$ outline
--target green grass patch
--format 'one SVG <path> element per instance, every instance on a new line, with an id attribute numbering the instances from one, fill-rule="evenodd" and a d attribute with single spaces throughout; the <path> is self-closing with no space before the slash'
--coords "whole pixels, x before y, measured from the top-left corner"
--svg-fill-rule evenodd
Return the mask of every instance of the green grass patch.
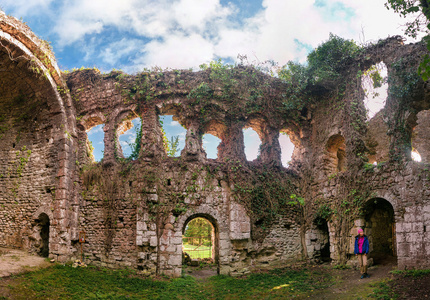
<path id="1" fill-rule="evenodd" d="M 374 286 L 373 292 L 367 296 L 372 299 L 385 300 L 392 300 L 397 299 L 397 295 L 392 291 L 392 289 L 389 284 L 390 281 L 386 281 L 385 280 L 376 283 L 372 286 Z"/>
<path id="2" fill-rule="evenodd" d="M 275 299 L 311 295 L 314 291 L 325 288 L 333 284 L 332 277 L 325 273 L 305 269 L 301 270 L 285 269 L 280 269 L 264 273 L 256 273 L 243 278 L 234 278 L 227 276 L 216 276 L 204 281 L 197 281 L 192 277 L 188 276 L 164 281 L 138 277 L 134 271 L 126 270 L 109 270 L 92 267 L 84 268 L 74 268 L 67 266 L 57 265 L 49 268 L 17 276 L 10 287 L 0 286 L 0 288 L 7 288 L 13 299 L 40 299 L 44 298 L 49 299 L 170 299 L 247 299 L 251 298 L 260 299 Z"/>
<path id="3" fill-rule="evenodd" d="M 211 247 L 205 246 L 200 246 L 184 244 L 183 246 L 183 250 L 189 254 L 192 259 L 197 259 L 212 258 L 212 252 Z"/>
<path id="4" fill-rule="evenodd" d="M 430 269 L 423 269 L 419 270 L 395 270 L 391 271 L 391 273 L 397 275 L 401 275 L 405 277 L 419 277 L 430 274 Z"/>

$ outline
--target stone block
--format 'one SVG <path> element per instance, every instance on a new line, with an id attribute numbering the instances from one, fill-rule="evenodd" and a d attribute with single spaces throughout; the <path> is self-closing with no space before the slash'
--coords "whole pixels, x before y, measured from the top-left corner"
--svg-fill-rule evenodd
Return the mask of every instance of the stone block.
<path id="1" fill-rule="evenodd" d="M 158 201 L 158 195 L 156 194 L 148 194 L 147 196 L 149 201 L 154 202 L 152 203 L 157 203 Z"/>
<path id="2" fill-rule="evenodd" d="M 182 264 L 182 256 L 179 254 L 173 254 L 171 255 L 170 255 L 168 260 L 168 264 L 172 266 L 181 266 Z"/>
<path id="3" fill-rule="evenodd" d="M 152 247 L 156 247 L 158 245 L 157 242 L 157 237 L 155 236 L 151 236 L 149 241 L 149 245 Z"/>

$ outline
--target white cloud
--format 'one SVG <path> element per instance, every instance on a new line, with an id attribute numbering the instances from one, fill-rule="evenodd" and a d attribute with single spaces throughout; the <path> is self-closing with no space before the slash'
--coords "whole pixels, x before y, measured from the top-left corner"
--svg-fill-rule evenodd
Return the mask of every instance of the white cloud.
<path id="1" fill-rule="evenodd" d="M 141 51 L 144 46 L 144 42 L 138 39 L 130 39 L 124 38 L 119 41 L 113 43 L 103 49 L 97 56 L 105 63 L 115 68 L 123 67 L 119 66 L 119 62 L 122 58 L 126 57 L 130 57 L 137 56 Z M 128 70 L 133 67 L 126 65 L 124 68 Z M 92 57 L 88 56 L 90 57 L 86 57 L 88 61 Z"/>
<path id="2" fill-rule="evenodd" d="M 41 14 L 41 13 L 45 13 L 49 10 L 49 6 L 54 0 L 30 0 L 32 1 L 24 0 L 0 0 L 0 7 L 5 10 L 6 14 L 12 14 L 18 18 Z"/>
<path id="3" fill-rule="evenodd" d="M 214 59 L 214 49 L 213 42 L 204 38 L 200 35 L 194 34 L 187 36 L 178 34 L 166 36 L 163 41 L 153 40 L 145 45 L 143 56 L 135 60 L 136 68 L 150 67 L 157 66 L 165 68 L 176 68 L 181 69 L 195 67 L 202 63 Z"/>
<path id="4" fill-rule="evenodd" d="M 173 127 L 180 126 L 180 123 L 177 121 L 173 121 L 173 119 L 169 125 L 170 126 L 175 126 Z"/>
<path id="5" fill-rule="evenodd" d="M 52 0 L 2 0 L 6 8 L 23 15 L 46 15 L 53 18 L 54 26 L 52 31 L 58 35 L 57 46 L 64 47 L 77 43 L 85 53 L 84 60 L 95 62 L 99 61 L 110 66 L 122 67 L 127 71 L 137 71 L 145 67 L 156 66 L 176 68 L 193 68 L 218 57 L 236 59 L 238 54 L 246 54 L 251 61 L 273 60 L 282 65 L 289 60 L 305 61 L 308 49 L 298 46 L 297 41 L 313 49 L 329 37 L 330 32 L 346 38 L 359 40 L 363 29 L 366 41 L 404 33 L 401 25 L 407 21 L 384 7 L 385 0 L 328 0 L 324 1 L 306 0 L 283 1 L 279 0 L 264 0 L 262 4 L 263 9 L 246 19 L 237 20 L 241 7 L 230 3 L 224 5 L 218 0 L 83 0 L 65 0 L 58 8 L 54 8 Z M 113 32 L 122 37 L 106 47 L 105 40 Z M 119 61 L 126 57 L 130 60 L 128 64 L 120 66 Z"/>

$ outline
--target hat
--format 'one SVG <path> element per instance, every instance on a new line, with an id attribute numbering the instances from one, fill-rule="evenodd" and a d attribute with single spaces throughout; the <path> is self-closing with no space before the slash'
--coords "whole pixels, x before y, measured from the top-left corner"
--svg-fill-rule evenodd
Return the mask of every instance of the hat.
<path id="1" fill-rule="evenodd" d="M 362 231 L 363 233 L 363 229 L 359 228 L 358 229 L 358 233 L 359 235 Z"/>

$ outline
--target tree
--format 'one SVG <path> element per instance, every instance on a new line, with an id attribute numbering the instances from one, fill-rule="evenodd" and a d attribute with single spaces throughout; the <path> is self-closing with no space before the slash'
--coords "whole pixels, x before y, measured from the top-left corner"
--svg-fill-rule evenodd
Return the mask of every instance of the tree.
<path id="1" fill-rule="evenodd" d="M 387 0 L 385 6 L 389 9 L 393 9 L 397 13 L 404 17 L 415 15 L 414 20 L 406 23 L 405 35 L 416 38 L 419 33 L 422 32 L 426 33 L 425 39 L 427 46 L 427 48 L 430 52 L 430 38 L 428 34 L 430 29 L 430 0 Z M 418 73 L 422 76 L 423 80 L 427 81 L 430 77 L 430 57 L 427 53 L 424 57 L 418 69 Z"/>
<path id="2" fill-rule="evenodd" d="M 206 242 L 210 242 L 211 238 L 212 230 L 212 226 L 209 221 L 203 218 L 198 218 L 191 220 L 187 225 L 184 236 L 186 237 L 193 238 L 199 238 L 198 241 L 199 243 Z M 194 239 L 190 239 L 193 241 L 194 243 Z"/>

